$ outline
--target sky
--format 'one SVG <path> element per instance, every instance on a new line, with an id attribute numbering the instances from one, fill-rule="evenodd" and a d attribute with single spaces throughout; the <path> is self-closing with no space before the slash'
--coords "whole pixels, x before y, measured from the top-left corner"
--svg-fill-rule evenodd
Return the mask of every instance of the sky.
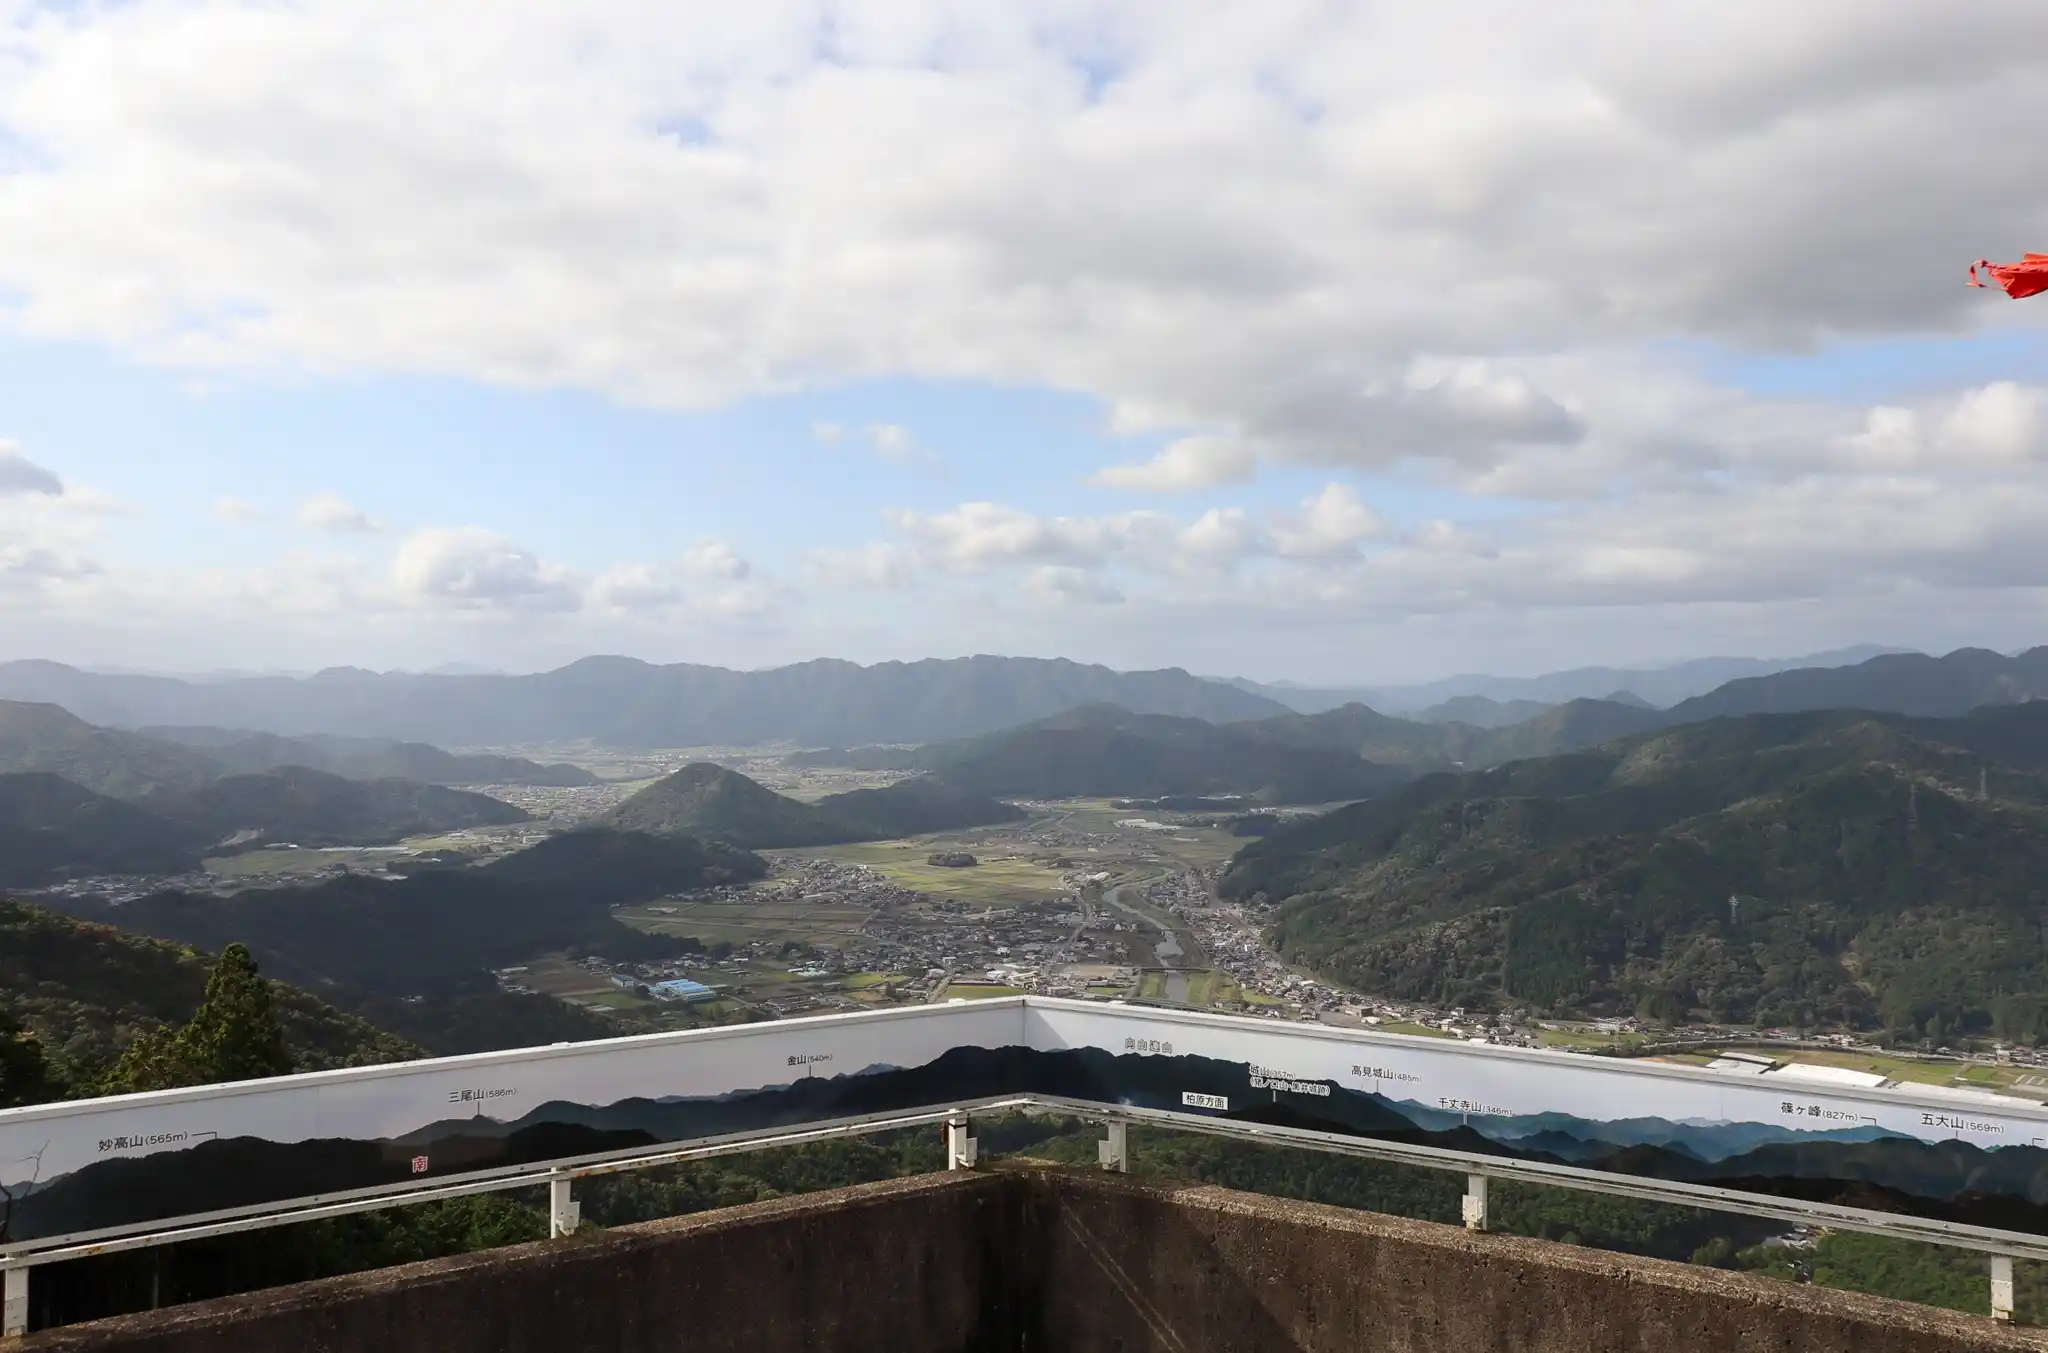
<path id="1" fill-rule="evenodd" d="M 829 655 L 863 662 L 995 652 L 1339 685 L 1820 650 L 1859 642 L 2016 650 L 2048 635 L 2048 304 L 1965 287 L 1967 265 L 2048 245 L 2048 4 L 1857 0 L 1319 2 L 986 0 L 438 0 L 428 7 L 363 0 L 0 0 L 0 656 L 173 671 L 468 667 L 534 671 L 598 652 L 753 668 Z"/>

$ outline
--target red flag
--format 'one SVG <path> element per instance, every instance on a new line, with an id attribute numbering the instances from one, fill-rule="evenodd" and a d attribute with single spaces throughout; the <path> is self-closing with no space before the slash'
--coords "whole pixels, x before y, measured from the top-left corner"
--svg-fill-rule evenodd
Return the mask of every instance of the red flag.
<path id="1" fill-rule="evenodd" d="M 1983 287 L 1987 284 L 1978 278 L 1979 269 L 2013 298 L 2020 299 L 2048 291 L 2048 254 L 2029 252 L 2017 264 L 1997 264 L 1982 259 L 1970 267 L 1970 286 Z"/>

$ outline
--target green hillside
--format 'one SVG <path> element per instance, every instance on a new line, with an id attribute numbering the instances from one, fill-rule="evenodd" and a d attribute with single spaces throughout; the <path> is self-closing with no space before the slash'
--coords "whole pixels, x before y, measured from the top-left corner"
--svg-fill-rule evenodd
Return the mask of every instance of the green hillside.
<path id="1" fill-rule="evenodd" d="M 1370 991 L 1449 1004 L 1525 1003 L 1540 1008 L 1738 1022 L 1878 1028 L 1917 1039 L 1971 1031 L 2030 1038 L 2048 1030 L 2048 953 L 2039 916 L 2048 895 L 2048 811 L 2039 774 L 1993 761 L 1995 749 L 1971 727 L 1903 728 L 1871 715 L 1824 713 L 1714 720 L 1481 773 L 1435 776 L 1255 841 L 1238 854 L 1222 883 L 1227 894 L 1275 902 L 1274 937 L 1288 957 Z M 1986 744 L 1975 751 L 1916 733 Z"/>
<path id="2" fill-rule="evenodd" d="M 0 774 L 0 886 L 35 887 L 69 877 L 105 874 L 170 874 L 197 868 L 202 834 L 188 826 L 171 822 L 129 803 L 96 794 L 50 772 Z"/>
<path id="3" fill-rule="evenodd" d="M 712 763 L 692 763 L 635 794 L 602 816 L 603 824 L 617 830 L 657 833 L 687 833 L 723 840 L 744 848 L 797 847 L 839 843 L 859 838 L 859 831 L 818 808 L 780 795 L 739 773 Z"/>
<path id="4" fill-rule="evenodd" d="M 722 840 L 747 849 L 791 848 L 900 837 L 1013 820 L 1024 816 L 1019 810 L 988 797 L 928 778 L 920 778 L 881 788 L 846 792 L 809 804 L 780 795 L 740 773 L 711 763 L 693 763 L 638 792 L 599 819 L 603 824 L 622 831 L 690 834 Z"/>
<path id="5" fill-rule="evenodd" d="M 1021 809 L 987 796 L 974 794 L 930 776 L 919 776 L 879 788 L 857 790 L 824 797 L 814 806 L 834 819 L 849 824 L 864 839 L 884 840 L 1019 820 L 1027 816 Z"/>
<path id="6" fill-rule="evenodd" d="M 254 839 L 312 846 L 390 844 L 411 836 L 479 826 L 512 824 L 532 820 L 524 810 L 483 794 L 405 780 L 355 780 L 301 766 L 288 766 L 252 774 L 224 777 L 192 790 L 159 790 L 142 797 L 141 804 L 161 816 L 191 824 L 217 842 L 241 833 L 255 833 Z"/>
<path id="7" fill-rule="evenodd" d="M 483 867 L 432 870 L 394 881 L 352 874 L 309 886 L 246 890 L 227 896 L 169 890 L 113 906 L 85 898 L 63 898 L 58 905 L 68 914 L 212 951 L 245 942 L 269 973 L 356 1009 L 379 997 L 453 998 L 495 991 L 490 969 L 567 948 L 628 959 L 663 957 L 679 952 L 674 941 L 629 928 L 611 917 L 611 907 L 763 876 L 767 869 L 760 857 L 694 838 L 587 829 L 562 833 Z"/>
<path id="8" fill-rule="evenodd" d="M 0 900 L 0 1025 L 10 1021 L 36 1035 L 63 1083 L 95 1084 L 141 1030 L 177 1024 L 190 1017 L 205 988 L 211 956 L 183 945 L 129 934 L 22 902 Z M 271 983 L 273 1003 L 295 1069 L 306 1070 L 398 1060 L 423 1055 L 420 1048 L 285 983 Z"/>
<path id="9" fill-rule="evenodd" d="M 155 789 L 192 789 L 221 774 L 222 767 L 203 751 L 87 723 L 54 704 L 0 700 L 0 773 L 51 772 L 95 792 L 120 798 L 135 797 Z"/>
<path id="10" fill-rule="evenodd" d="M 567 763 L 542 764 L 517 756 L 451 753 L 425 743 L 325 735 L 290 737 L 239 729 L 198 726 L 156 726 L 138 730 L 151 738 L 202 750 L 220 764 L 223 773 L 246 774 L 287 766 L 305 766 L 354 779 L 404 779 L 443 785 L 474 784 L 558 786 L 588 786 L 603 783 L 596 775 Z"/>
<path id="11" fill-rule="evenodd" d="M 915 765 L 966 792 L 987 796 L 1043 798 L 1100 797 L 1153 798 L 1223 794 L 1255 795 L 1269 802 L 1314 803 L 1361 798 L 1407 778 L 1406 773 L 1364 760 L 1354 751 L 1313 735 L 1277 731 L 1276 724 L 1291 727 L 1304 716 L 1246 724 L 1214 725 L 1195 719 L 1137 713 L 1112 705 L 1093 705 L 981 738 L 921 748 Z"/>
<path id="12" fill-rule="evenodd" d="M 1663 712 L 1620 701 L 1579 699 L 1541 710 L 1520 721 L 1489 728 L 1461 722 L 1422 722 L 1389 716 L 1357 703 L 1313 715 L 1288 715 L 1237 726 L 1245 735 L 1277 744 L 1310 748 L 1341 748 L 1374 763 L 1418 771 L 1488 767 L 1523 758 L 1553 755 L 1665 726 L 1671 721 Z"/>
<path id="13" fill-rule="evenodd" d="M 1363 797 L 1417 773 L 1493 765 L 1568 751 L 1670 725 L 1670 716 L 1632 701 L 1580 699 L 1553 706 L 1526 705 L 1518 722 L 1499 719 L 1491 726 L 1449 720 L 1425 721 L 1389 716 L 1358 702 L 1313 714 L 1290 713 L 1249 722 L 1216 725 L 1193 719 L 1141 714 L 1112 705 L 1089 706 L 978 738 L 911 748 L 877 746 L 804 751 L 786 758 L 792 766 L 844 766 L 865 770 L 921 769 L 980 794 L 1052 798 L 1094 796 L 1148 798 L 1254 793 L 1270 802 L 1315 803 Z"/>

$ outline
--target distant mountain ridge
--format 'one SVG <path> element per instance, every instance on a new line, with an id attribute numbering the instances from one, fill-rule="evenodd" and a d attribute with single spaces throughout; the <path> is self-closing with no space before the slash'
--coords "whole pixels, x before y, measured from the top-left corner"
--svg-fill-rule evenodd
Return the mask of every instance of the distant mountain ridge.
<path id="1" fill-rule="evenodd" d="M 1863 709 L 1923 717 L 1952 718 L 1986 705 L 2014 704 L 2048 697 L 2048 645 L 2009 657 L 1989 650 L 1964 648 L 1939 657 L 1908 653 L 1883 655 L 1851 667 L 1802 669 L 1731 681 L 1713 691 L 1681 703 L 1668 712 L 1677 722 L 1734 714 L 1794 712 L 1823 709 Z"/>
<path id="2" fill-rule="evenodd" d="M 116 729 L 96 727 L 56 704 L 0 700 L 0 773 L 50 772 L 93 792 L 119 797 L 134 797 L 158 788 L 195 788 L 220 775 L 222 767 L 205 753 Z"/>
<path id="3" fill-rule="evenodd" d="M 1802 668 L 1846 667 L 1882 655 L 1907 651 L 1881 645 L 1860 645 L 1790 658 L 1708 657 L 1664 666 L 1633 668 L 1590 666 L 1522 678 L 1467 674 L 1416 684 L 1342 688 L 1323 688 L 1236 680 L 1231 683 L 1251 693 L 1267 696 L 1300 713 L 1319 713 L 1350 703 L 1363 703 L 1390 714 L 1415 715 L 1444 702 L 1466 697 L 1481 697 L 1496 702 L 1531 701 L 1550 705 L 1581 698 L 1605 699 L 1624 689 L 1655 706 L 1667 707 L 1735 680 Z"/>
<path id="4" fill-rule="evenodd" d="M 591 657 L 552 672 L 517 676 L 386 674 L 336 667 L 307 678 L 251 678 L 201 684 L 160 677 L 94 674 L 44 660 L 0 663 L 0 697 L 59 704 L 85 720 L 118 726 L 197 725 L 239 727 L 294 736 L 318 733 L 395 738 L 467 746 L 583 740 L 619 747 L 676 747 L 793 742 L 813 745 L 936 740 L 976 735 L 1106 700 L 1147 712 L 1226 722 L 1267 717 L 1287 708 L 1275 701 L 1174 669 L 1128 673 L 1056 659 L 980 656 L 867 666 L 827 659 L 753 672 L 685 664 L 658 666 L 623 657 Z"/>
<path id="5" fill-rule="evenodd" d="M 1271 721 L 1215 725 L 1194 719 L 1136 712 L 1112 705 L 1091 705 L 978 738 L 935 744 L 911 752 L 877 749 L 848 755 L 855 764 L 922 769 L 946 784 L 989 797 L 1059 798 L 1082 797 L 1153 798 L 1237 793 L 1283 803 L 1327 802 L 1365 797 L 1408 777 L 1406 772 L 1376 765 L 1337 743 L 1270 736 Z"/>
<path id="6" fill-rule="evenodd" d="M 452 753 L 424 743 L 318 734 L 294 738 L 243 729 L 183 726 L 150 726 L 136 730 L 140 735 L 204 751 L 228 773 L 254 773 L 289 766 L 303 766 L 356 780 L 401 779 L 436 785 L 514 785 L 568 787 L 593 786 L 604 783 L 599 777 L 571 763 L 540 763 L 514 756 Z"/>
<path id="7" fill-rule="evenodd" d="M 519 757 L 452 754 L 426 744 L 316 736 L 296 739 L 226 728 L 186 727 L 131 731 L 94 725 L 56 704 L 0 700 L 0 773 L 50 771 L 95 792 L 131 799 L 162 792 L 193 792 L 224 776 L 299 766 L 355 780 L 410 780 L 425 784 L 595 785 L 599 778 L 570 764 L 543 765 Z"/>

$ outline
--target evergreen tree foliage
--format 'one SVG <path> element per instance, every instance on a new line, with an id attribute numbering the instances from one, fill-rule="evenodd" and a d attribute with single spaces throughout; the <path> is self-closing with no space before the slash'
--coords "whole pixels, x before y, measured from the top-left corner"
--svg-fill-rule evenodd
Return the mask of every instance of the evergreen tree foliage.
<path id="1" fill-rule="evenodd" d="M 210 973 L 203 999 L 191 1020 L 176 1032 L 161 1028 L 143 1031 L 135 1038 L 107 1080 L 106 1092 L 119 1093 L 254 1079 L 286 1074 L 294 1069 L 273 1004 L 270 986 L 262 977 L 247 947 L 237 942 L 226 947 Z"/>

